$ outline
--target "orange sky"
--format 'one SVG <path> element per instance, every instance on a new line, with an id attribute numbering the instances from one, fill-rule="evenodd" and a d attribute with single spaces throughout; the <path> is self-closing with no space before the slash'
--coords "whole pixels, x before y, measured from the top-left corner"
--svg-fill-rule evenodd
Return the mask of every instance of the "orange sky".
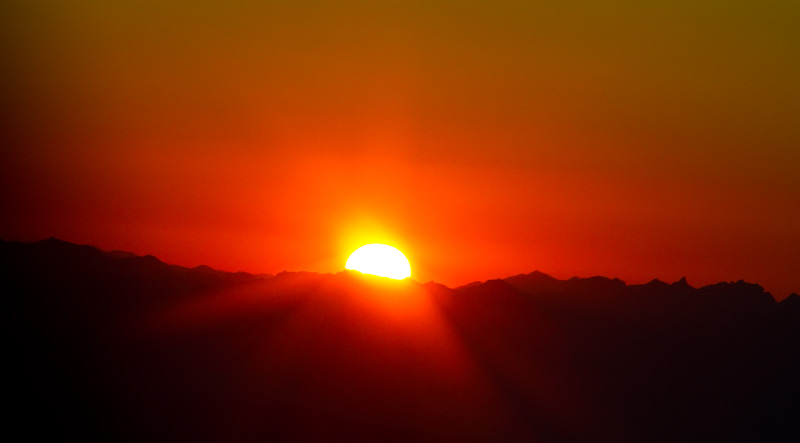
<path id="1" fill-rule="evenodd" d="M 365 242 L 389 242 L 404 251 L 411 261 L 414 279 L 455 285 L 538 269 L 558 277 L 608 275 L 634 283 L 657 277 L 671 282 L 685 275 L 693 285 L 741 279 L 762 284 L 779 299 L 800 290 L 800 72 L 800 10 L 792 2 L 673 2 L 662 6 L 622 0 L 537 6 L 522 2 L 268 2 L 124 2 L 80 1 L 4 2 L 2 9 L 2 196 L 0 238 L 32 241 L 52 236 L 79 243 L 152 254 L 173 263 L 258 272 L 342 270 L 348 253 Z"/>

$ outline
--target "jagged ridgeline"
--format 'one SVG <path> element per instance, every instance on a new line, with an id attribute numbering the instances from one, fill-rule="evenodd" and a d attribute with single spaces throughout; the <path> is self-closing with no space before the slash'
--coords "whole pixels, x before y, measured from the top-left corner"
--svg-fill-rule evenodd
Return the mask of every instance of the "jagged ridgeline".
<path id="1" fill-rule="evenodd" d="M 10 383 L 10 430 L 33 439 L 68 435 L 92 440 L 291 441 L 799 441 L 800 299 L 796 293 L 778 303 L 759 286 L 741 281 L 694 288 L 685 280 L 634 285 L 603 277 L 559 280 L 539 272 L 451 288 L 434 283 L 396 282 L 349 272 L 334 274 L 282 273 L 275 276 L 220 272 L 207 267 L 185 268 L 120 251 L 110 252 L 51 239 L 35 243 L 0 242 L 3 264 L 2 292 L 6 302 L 6 335 L 10 340 L 6 362 Z"/>

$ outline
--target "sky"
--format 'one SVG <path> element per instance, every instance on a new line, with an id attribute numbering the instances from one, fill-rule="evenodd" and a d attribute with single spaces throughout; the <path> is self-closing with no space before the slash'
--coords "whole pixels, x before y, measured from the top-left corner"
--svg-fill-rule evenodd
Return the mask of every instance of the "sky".
<path id="1" fill-rule="evenodd" d="M 291 270 L 339 272 L 351 251 L 366 243 L 388 243 L 404 251 L 412 265 L 412 279 L 455 285 L 538 270 L 559 277 L 604 275 L 635 283 L 686 278 L 694 286 L 742 279 L 760 284 L 779 299 L 800 290 L 800 28 L 800 3 L 788 1 L 556 1 L 227 1 L 8 1 L 2 2 L 0 52 L 0 153 L 0 239 L 31 241 L 54 236 L 69 241 L 154 255 L 173 264 L 270 273 Z"/>

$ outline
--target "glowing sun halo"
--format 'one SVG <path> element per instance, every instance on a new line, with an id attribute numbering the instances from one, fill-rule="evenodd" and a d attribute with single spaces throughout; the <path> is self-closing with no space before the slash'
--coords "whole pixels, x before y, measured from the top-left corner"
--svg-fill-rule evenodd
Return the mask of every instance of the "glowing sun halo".
<path id="1" fill-rule="evenodd" d="M 396 279 L 403 279 L 410 276 L 410 264 L 402 252 L 392 246 L 374 243 L 362 246 L 354 251 L 349 257 L 345 266 L 346 269 L 358 271 L 365 274 L 369 274 Z"/>

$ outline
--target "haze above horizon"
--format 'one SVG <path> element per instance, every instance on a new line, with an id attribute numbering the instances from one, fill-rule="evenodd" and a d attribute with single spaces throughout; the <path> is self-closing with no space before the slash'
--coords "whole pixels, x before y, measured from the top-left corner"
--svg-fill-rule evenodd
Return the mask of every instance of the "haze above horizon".
<path id="1" fill-rule="evenodd" d="M 449 286 L 543 269 L 555 277 L 609 275 L 628 282 L 675 281 L 684 276 L 697 285 L 739 280 L 760 283 L 779 300 L 800 289 L 800 186 L 800 82 L 798 6 L 790 2 L 681 2 L 657 5 L 625 0 L 606 2 L 569 1 L 551 5 L 438 1 L 428 2 L 322 4 L 290 1 L 209 3 L 136 1 L 98 2 L 3 2 L 3 31 L 1 82 L 0 239 L 31 241 L 51 237 L 154 256 L 180 265 L 272 273 L 287 269 L 327 272 L 342 268 L 350 252 L 366 243 L 389 243 L 406 254 L 418 281 L 437 280 Z"/>

